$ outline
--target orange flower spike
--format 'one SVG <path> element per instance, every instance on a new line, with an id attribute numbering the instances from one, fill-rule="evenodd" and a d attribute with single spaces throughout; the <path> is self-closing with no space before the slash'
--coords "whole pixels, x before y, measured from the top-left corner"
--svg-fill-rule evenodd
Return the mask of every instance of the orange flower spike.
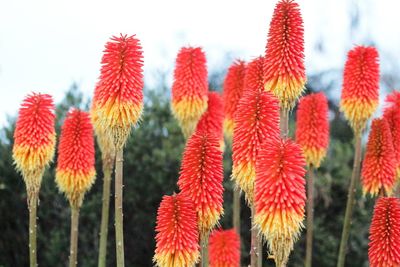
<path id="1" fill-rule="evenodd" d="M 400 266 L 400 202 L 398 198 L 390 197 L 380 197 L 377 201 L 375 205 L 372 221 L 370 228 L 369 245 L 368 253 L 370 265 L 372 267 Z"/>
<path id="2" fill-rule="evenodd" d="M 193 204 L 189 198 L 181 193 L 170 196 L 164 196 L 157 213 L 156 232 L 156 248 L 153 260 L 158 267 L 192 266 L 194 266 L 198 261 L 200 256 L 198 243 L 199 239 L 196 216 L 196 211 L 192 208 Z"/>
<path id="3" fill-rule="evenodd" d="M 245 193 L 246 200 L 251 204 L 253 202 L 254 188 L 254 182 L 256 174 L 256 161 L 261 144 L 265 139 L 279 136 L 279 106 L 278 101 L 271 93 L 263 91 L 246 88 L 244 93 L 237 106 L 237 112 L 236 114 L 232 148 L 232 159 L 233 163 L 232 178 L 235 182 Z"/>
<path id="4" fill-rule="evenodd" d="M 342 94 L 341 97 L 340 108 L 356 133 L 361 132 L 365 127 L 367 121 L 373 114 L 378 106 L 379 96 L 379 71 L 378 54 L 377 50 L 373 47 L 358 46 L 349 51 L 344 69 Z"/>
<path id="5" fill-rule="evenodd" d="M 199 230 L 202 235 L 208 233 L 218 222 L 223 212 L 223 185 L 222 152 L 220 148 L 220 139 L 215 135 L 196 131 L 187 142 L 183 156 L 179 180 L 178 185 L 184 195 L 188 195 L 193 202 L 194 207 L 197 212 Z"/>
<path id="6" fill-rule="evenodd" d="M 400 92 L 395 91 L 386 97 L 386 101 L 387 105 L 385 108 L 383 116 L 389 124 L 392 136 L 393 144 L 394 149 L 396 157 L 396 169 L 397 177 L 400 177 Z"/>
<path id="7" fill-rule="evenodd" d="M 233 228 L 229 230 L 215 230 L 211 233 L 209 241 L 209 255 L 210 267 L 240 267 L 240 242 L 239 237 L 237 233 Z"/>
<path id="8" fill-rule="evenodd" d="M 176 63 L 174 73 L 174 81 L 172 87 L 172 112 L 179 123 L 185 136 L 188 137 L 193 133 L 200 118 L 207 108 L 208 88 L 206 58 L 205 54 L 200 47 L 183 47 L 179 52 L 176 59 Z"/>
<path id="9" fill-rule="evenodd" d="M 223 84 L 223 92 L 224 112 L 225 116 L 224 121 L 224 133 L 229 142 L 231 142 L 233 134 L 235 113 L 237 109 L 237 105 L 243 93 L 244 85 L 244 80 L 246 68 L 246 65 L 244 61 L 238 60 L 232 64 L 229 68 Z"/>
<path id="10" fill-rule="evenodd" d="M 202 131 L 209 134 L 214 134 L 220 138 L 221 142 L 223 142 L 223 121 L 224 117 L 223 106 L 223 102 L 222 98 L 220 94 L 216 92 L 208 92 L 208 106 L 207 111 L 203 114 L 196 127 L 196 131 Z"/>
<path id="11" fill-rule="evenodd" d="M 374 119 L 372 123 L 370 134 L 369 134 L 365 157 L 363 162 L 362 171 L 362 178 L 361 178 L 364 194 L 370 193 L 373 196 L 377 195 L 382 188 L 389 194 L 392 193 L 395 182 L 395 177 L 396 173 L 395 170 L 396 164 L 395 155 L 392 138 L 389 125 L 385 119 Z"/>
<path id="12" fill-rule="evenodd" d="M 261 56 L 254 59 L 250 62 L 248 63 L 245 74 L 244 83 L 244 90 L 248 90 L 249 89 L 254 90 L 263 91 L 263 85 L 264 73 L 263 69 L 264 61 L 264 57 Z"/>
<path id="13" fill-rule="evenodd" d="M 61 135 L 58 150 L 58 155 L 56 173 L 56 182 L 61 192 L 65 193 L 72 207 L 80 207 L 82 203 L 84 195 L 90 188 L 94 182 L 95 178 L 95 155 L 93 131 L 93 127 L 88 113 L 75 109 L 69 111 L 62 127 Z"/>
<path id="14" fill-rule="evenodd" d="M 110 41 L 106 44 L 102 62 L 101 73 L 93 100 L 93 107 L 96 114 L 91 116 L 99 119 L 99 127 L 103 128 L 118 149 L 124 145 L 129 134 L 132 126 L 136 126 L 140 118 L 143 107 L 143 94 L 142 90 L 144 85 L 143 78 L 143 52 L 139 40 L 134 36 L 121 35 L 120 37 L 112 37 Z"/>
<path id="15" fill-rule="evenodd" d="M 255 222 L 269 244 L 269 248 L 273 255 L 277 266 L 286 266 L 290 253 L 293 248 L 294 243 L 298 238 L 303 225 L 306 197 L 304 176 L 306 172 L 305 167 L 306 163 L 300 146 L 290 139 L 270 138 L 264 141 L 258 156 L 255 186 L 255 210 L 256 208 Z"/>
<path id="16" fill-rule="evenodd" d="M 296 142 L 301 146 L 308 165 L 312 165 L 317 168 L 319 167 L 321 162 L 326 155 L 329 142 L 329 132 L 328 109 L 328 104 L 326 96 L 321 92 L 319 93 L 314 93 L 301 98 L 297 110 Z"/>
<path id="17" fill-rule="evenodd" d="M 56 134 L 54 126 L 55 124 L 55 109 L 52 97 L 47 94 L 34 93 L 27 96 L 24 100 L 20 108 L 15 130 L 14 135 L 13 157 L 17 170 L 21 172 L 27 188 L 28 196 L 39 191 L 42 176 L 46 166 L 52 161 L 54 155 Z"/>
<path id="18" fill-rule="evenodd" d="M 306 81 L 304 61 L 304 33 L 303 22 L 298 4 L 292 0 L 280 0 L 276 6 L 273 15 L 270 25 L 268 36 L 268 41 L 266 47 L 266 54 L 264 64 L 264 87 L 266 91 L 271 91 L 279 100 L 282 108 L 289 110 L 293 108 L 297 99 L 298 99 L 304 90 Z"/>

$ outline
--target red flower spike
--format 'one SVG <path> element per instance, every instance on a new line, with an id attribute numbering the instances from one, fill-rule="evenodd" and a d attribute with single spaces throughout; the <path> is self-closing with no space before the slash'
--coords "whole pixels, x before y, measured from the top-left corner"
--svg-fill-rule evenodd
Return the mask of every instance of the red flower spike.
<path id="1" fill-rule="evenodd" d="M 247 89 L 247 87 L 237 106 L 237 110 L 236 114 L 232 148 L 232 159 L 233 163 L 232 178 L 235 182 L 245 193 L 246 198 L 249 204 L 253 203 L 254 187 L 254 182 L 256 174 L 256 161 L 261 143 L 268 138 L 279 136 L 279 107 L 278 100 L 269 92 Z"/>
<path id="2" fill-rule="evenodd" d="M 234 126 L 234 122 L 235 114 L 237 109 L 237 105 L 243 93 L 244 85 L 244 80 L 246 68 L 246 65 L 244 61 L 238 60 L 232 64 L 229 68 L 223 84 L 223 90 L 224 112 L 225 116 L 224 121 L 224 133 L 229 142 L 232 140 Z"/>
<path id="3" fill-rule="evenodd" d="M 240 240 L 238 235 L 234 229 L 229 230 L 215 230 L 211 233 L 209 241 L 209 255 L 210 267 L 240 267 Z"/>
<path id="4" fill-rule="evenodd" d="M 264 57 L 261 56 L 254 59 L 250 62 L 248 63 L 244 80 L 244 86 L 245 90 L 251 89 L 252 90 L 263 91 L 263 85 L 264 87 L 263 79 L 264 74 L 263 69 L 264 61 Z"/>
<path id="5" fill-rule="evenodd" d="M 303 22 L 298 4 L 292 0 L 280 0 L 276 6 L 272 18 L 268 35 L 268 40 L 266 48 L 266 54 L 264 64 L 264 84 L 265 90 L 270 91 L 279 99 L 281 107 L 285 109 L 290 109 L 294 107 L 296 101 L 304 91 L 306 80 L 304 61 L 304 33 Z"/>
<path id="6" fill-rule="evenodd" d="M 181 193 L 189 196 L 193 202 L 198 218 L 198 224 L 200 232 L 203 235 L 209 232 L 217 224 L 220 217 L 223 213 L 223 185 L 222 152 L 220 148 L 220 140 L 216 135 L 212 135 L 200 132 L 195 132 L 187 142 L 183 156 L 179 180 L 178 185 L 182 192 Z"/>
<path id="7" fill-rule="evenodd" d="M 370 229 L 368 256 L 369 256 L 370 267 L 379 267 L 400 266 L 400 202 L 398 198 L 390 197 L 380 197 L 377 201 L 375 205 L 372 221 Z"/>
<path id="8" fill-rule="evenodd" d="M 379 95 L 379 71 L 378 54 L 377 50 L 373 47 L 358 46 L 349 51 L 344 69 L 343 84 L 340 107 L 355 132 L 361 132 L 364 128 L 368 119 L 370 118 L 375 111 L 378 105 Z"/>
<path id="9" fill-rule="evenodd" d="M 72 207 L 80 207 L 85 193 L 91 187 L 94 182 L 95 176 L 95 155 L 93 131 L 93 127 L 88 113 L 75 109 L 69 111 L 62 127 L 61 135 L 58 150 L 58 155 L 56 173 L 56 182 L 61 192 L 65 193 Z"/>
<path id="10" fill-rule="evenodd" d="M 222 98 L 220 94 L 216 92 L 208 92 L 208 105 L 207 111 L 203 114 L 198 123 L 196 127 L 196 131 L 202 131 L 209 134 L 214 134 L 220 138 L 221 146 L 223 148 L 223 118 L 224 120 L 223 102 Z"/>
<path id="11" fill-rule="evenodd" d="M 183 47 L 179 52 L 176 59 L 176 64 L 174 72 L 174 81 L 172 87 L 172 112 L 179 123 L 185 136 L 188 137 L 192 134 L 200 118 L 207 108 L 207 98 L 208 90 L 206 58 L 205 54 L 200 47 Z"/>
<path id="12" fill-rule="evenodd" d="M 270 138 L 265 140 L 259 153 L 256 168 L 255 193 L 255 205 L 256 213 L 254 221 L 264 236 L 268 243 L 277 266 L 286 266 L 290 253 L 293 248 L 294 243 L 298 238 L 303 225 L 306 198 L 305 185 L 305 159 L 302 153 L 301 147 L 290 139 Z"/>
<path id="13" fill-rule="evenodd" d="M 102 66 L 99 81 L 96 87 L 93 103 L 94 111 L 99 119 L 99 124 L 110 137 L 115 145 L 119 149 L 124 145 L 129 134 L 132 126 L 136 126 L 140 118 L 143 107 L 143 88 L 144 84 L 143 79 L 143 54 L 139 39 L 134 36 L 121 35 L 120 37 L 112 37 L 110 41 L 105 45 L 105 50 L 101 62 Z"/>
<path id="14" fill-rule="evenodd" d="M 186 196 L 180 193 L 172 196 L 164 196 L 157 213 L 156 233 L 156 248 L 153 260 L 158 267 L 189 266 L 193 266 L 199 261 L 199 241 L 196 216 L 192 201 Z"/>
<path id="15" fill-rule="evenodd" d="M 13 158 L 17 169 L 21 172 L 29 194 L 33 193 L 32 190 L 38 192 L 40 187 L 41 179 L 46 166 L 52 161 L 54 155 L 56 134 L 54 126 L 55 122 L 54 105 L 52 97 L 47 94 L 40 94 L 33 93 L 25 98 L 20 108 L 14 134 Z"/>
<path id="16" fill-rule="evenodd" d="M 382 188 L 389 194 L 391 194 L 395 183 L 395 176 L 396 174 L 395 169 L 396 165 L 395 154 L 393 147 L 393 143 L 389 125 L 385 119 L 374 119 L 372 123 L 370 134 L 369 134 L 365 157 L 363 162 L 362 171 L 362 178 L 361 178 L 364 194 L 369 193 L 373 196 L 377 195 Z"/>
<path id="17" fill-rule="evenodd" d="M 297 110 L 296 142 L 301 146 L 308 165 L 312 165 L 318 168 L 321 162 L 326 155 L 329 142 L 329 132 L 328 109 L 328 104 L 326 96 L 321 92 L 319 93 L 314 93 L 301 98 Z"/>
<path id="18" fill-rule="evenodd" d="M 388 95 L 386 99 L 387 106 L 385 107 L 383 116 L 389 124 L 390 130 L 392 135 L 393 145 L 396 157 L 396 169 L 397 177 L 400 178 L 400 92 L 395 91 Z"/>

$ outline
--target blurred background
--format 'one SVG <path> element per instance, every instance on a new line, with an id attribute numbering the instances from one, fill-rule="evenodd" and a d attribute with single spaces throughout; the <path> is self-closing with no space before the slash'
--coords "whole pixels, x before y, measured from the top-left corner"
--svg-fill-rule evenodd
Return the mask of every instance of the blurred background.
<path id="1" fill-rule="evenodd" d="M 142 43 L 145 63 L 145 108 L 142 123 L 133 133 L 126 147 L 124 173 L 124 209 L 126 253 L 127 266 L 151 266 L 154 249 L 154 229 L 156 212 L 162 196 L 175 192 L 184 140 L 176 122 L 170 113 L 169 101 L 175 57 L 180 47 L 187 45 L 202 46 L 207 54 L 210 88 L 221 92 L 226 70 L 235 59 L 250 60 L 264 53 L 269 23 L 276 1 L 266 0 L 241 1 L 237 0 L 170 1 L 94 1 L 0 0 L 0 135 L 0 267 L 28 266 L 26 193 L 22 179 L 15 171 L 12 164 L 13 131 L 18 108 L 25 95 L 31 92 L 41 92 L 53 95 L 57 103 L 58 131 L 68 109 L 72 106 L 87 109 L 99 74 L 100 62 L 104 45 L 110 37 L 121 33 L 136 34 Z M 328 158 L 318 172 L 316 191 L 314 266 L 335 266 L 353 157 L 351 131 L 338 110 L 342 78 L 342 71 L 347 51 L 357 44 L 376 46 L 380 53 L 381 73 L 381 105 L 385 95 L 399 85 L 400 36 L 398 11 L 400 4 L 394 0 L 298 0 L 304 17 L 306 66 L 308 79 L 307 92 L 324 91 L 330 99 L 331 139 Z M 54 184 L 54 163 L 45 174 L 40 195 L 40 206 L 38 212 L 38 259 L 40 266 L 65 266 L 68 260 L 69 234 L 69 206 Z M 98 177 L 95 185 L 87 195 L 81 212 L 78 261 L 80 266 L 96 266 L 100 223 L 102 178 L 100 157 L 98 153 L 97 162 Z M 368 266 L 368 233 L 373 201 L 362 196 L 359 189 L 358 194 L 346 266 Z M 230 147 L 224 155 L 225 173 L 225 215 L 220 223 L 223 228 L 232 228 L 231 200 L 232 196 L 232 184 L 229 179 L 231 168 Z M 242 264 L 248 264 L 250 211 L 242 207 Z M 304 231 L 289 261 L 289 266 L 303 266 L 304 250 Z M 108 266 L 115 266 L 114 237 L 111 209 L 108 257 Z M 273 266 L 264 252 L 265 266 Z M 293 134 L 295 117 L 293 112 L 291 128 Z"/>

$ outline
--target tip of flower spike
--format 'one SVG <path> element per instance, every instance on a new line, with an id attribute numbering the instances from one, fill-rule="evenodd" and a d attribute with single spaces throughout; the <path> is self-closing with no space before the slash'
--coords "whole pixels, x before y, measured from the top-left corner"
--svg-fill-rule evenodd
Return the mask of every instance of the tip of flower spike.
<path id="1" fill-rule="evenodd" d="M 343 80 L 343 84 L 340 107 L 355 132 L 361 132 L 364 128 L 368 119 L 372 116 L 378 106 L 379 96 L 379 65 L 378 52 L 374 47 L 358 46 L 349 51 L 344 69 Z"/>
<path id="2" fill-rule="evenodd" d="M 368 140 L 365 157 L 363 162 L 362 171 L 362 182 L 364 194 L 369 193 L 373 196 L 377 195 L 380 190 L 384 190 L 390 195 L 395 184 L 396 170 L 396 164 L 395 155 L 392 138 L 389 125 L 385 119 L 375 119 L 372 123 L 370 134 Z"/>
<path id="3" fill-rule="evenodd" d="M 298 4 L 294 1 L 283 0 L 277 3 L 271 20 L 266 48 L 266 54 L 264 64 L 264 87 L 266 91 L 270 91 L 279 99 L 281 107 L 288 110 L 293 108 L 297 99 L 298 99 L 304 90 L 306 81 L 304 61 L 304 31 L 303 22 Z"/>
<path id="4" fill-rule="evenodd" d="M 232 148 L 232 158 L 233 162 L 232 177 L 235 182 L 245 193 L 246 200 L 250 203 L 253 203 L 254 181 L 256 175 L 255 166 L 261 144 L 265 139 L 279 136 L 279 108 L 277 99 L 271 93 L 257 90 L 245 90 L 245 91 L 237 106 L 234 132 Z"/>
<path id="5" fill-rule="evenodd" d="M 254 90 L 263 91 L 263 84 L 264 74 L 263 69 L 264 61 L 264 57 L 261 56 L 254 59 L 248 63 L 244 80 L 244 90 Z"/>
<path id="6" fill-rule="evenodd" d="M 223 213 L 223 185 L 222 152 L 220 148 L 220 140 L 217 136 L 199 132 L 195 132 L 189 139 L 184 150 L 179 180 L 178 185 L 181 190 L 181 193 L 187 195 L 193 201 L 194 207 L 197 213 L 199 230 L 202 235 L 209 232 L 218 222 L 219 218 Z"/>
<path id="7" fill-rule="evenodd" d="M 289 139 L 273 138 L 269 138 L 263 143 L 258 155 L 258 160 L 256 166 L 255 195 L 255 205 L 256 213 L 254 221 L 267 241 L 277 266 L 285 266 L 283 264 L 287 262 L 290 252 L 293 248 L 294 242 L 296 241 L 303 226 L 304 213 L 306 196 L 305 191 L 305 161 L 300 146 Z"/>
<path id="8" fill-rule="evenodd" d="M 54 111 L 55 109 L 52 97 L 48 94 L 32 93 L 24 99 L 20 108 L 16 124 L 14 135 L 13 158 L 17 169 L 22 173 L 25 182 L 29 190 L 38 190 L 40 186 L 41 177 L 45 168 L 53 159 L 55 147 L 55 116 Z"/>
<path id="9" fill-rule="evenodd" d="M 400 92 L 395 91 L 386 97 L 386 106 L 384 110 L 383 117 L 385 118 L 389 125 L 392 137 L 394 150 L 395 150 L 396 158 L 397 177 L 400 177 Z"/>
<path id="10" fill-rule="evenodd" d="M 176 59 L 176 63 L 174 73 L 174 79 L 172 87 L 172 92 L 171 107 L 173 114 L 179 123 L 185 136 L 188 137 L 192 134 L 196 127 L 198 121 L 207 108 L 207 98 L 208 88 L 206 58 L 205 54 L 200 47 L 183 47 L 179 52 Z"/>
<path id="11" fill-rule="evenodd" d="M 198 123 L 196 127 L 196 132 L 202 132 L 217 135 L 223 143 L 223 121 L 224 117 L 223 108 L 223 103 L 222 98 L 219 93 L 215 92 L 208 92 L 208 106 L 207 111 L 203 114 Z"/>
<path id="12" fill-rule="evenodd" d="M 209 241 L 209 256 L 210 266 L 215 267 L 240 267 L 240 240 L 238 235 L 234 229 L 226 230 L 220 230 L 215 230 L 211 233 Z"/>
<path id="13" fill-rule="evenodd" d="M 372 222 L 370 227 L 369 246 L 368 253 L 370 265 L 371 267 L 390 266 L 400 266 L 400 203 L 399 199 L 392 197 L 380 197 L 375 204 Z"/>
<path id="14" fill-rule="evenodd" d="M 135 36 L 122 35 L 119 37 L 112 37 L 110 41 L 106 44 L 102 61 L 101 74 L 95 92 L 93 100 L 99 122 L 118 148 L 121 148 L 129 135 L 131 127 L 136 125 L 140 118 L 143 107 L 143 54 L 140 42 Z"/>
<path id="15" fill-rule="evenodd" d="M 233 134 L 234 122 L 235 113 L 237 109 L 237 105 L 243 93 L 244 85 L 244 81 L 246 70 L 246 65 L 244 61 L 238 60 L 233 63 L 229 68 L 226 75 L 223 86 L 223 92 L 224 112 L 225 116 L 224 123 L 224 133 L 229 142 L 231 141 Z"/>
<path id="16" fill-rule="evenodd" d="M 326 96 L 321 92 L 319 93 L 315 93 L 302 97 L 300 100 L 297 111 L 296 136 L 296 142 L 301 145 L 308 165 L 314 165 L 317 169 L 325 156 L 329 141 L 329 132 L 328 109 L 328 104 Z"/>
<path id="17" fill-rule="evenodd" d="M 78 207 L 81 205 L 85 192 L 91 188 L 95 178 L 95 170 L 94 166 L 95 162 L 94 148 L 93 127 L 88 113 L 75 109 L 71 109 L 68 114 L 62 127 L 59 146 L 56 173 L 56 182 L 61 192 L 65 193 L 72 206 Z"/>
<path id="18" fill-rule="evenodd" d="M 193 204 L 189 198 L 179 193 L 172 196 L 164 196 L 157 213 L 156 232 L 156 248 L 153 260 L 159 267 L 182 266 L 193 266 L 199 259 L 198 231 L 197 227 L 196 214 L 195 210 L 192 208 Z"/>

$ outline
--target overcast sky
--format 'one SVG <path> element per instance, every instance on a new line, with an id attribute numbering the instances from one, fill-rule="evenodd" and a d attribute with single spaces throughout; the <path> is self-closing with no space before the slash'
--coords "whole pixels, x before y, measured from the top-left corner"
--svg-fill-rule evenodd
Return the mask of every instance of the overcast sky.
<path id="1" fill-rule="evenodd" d="M 143 44 L 145 67 L 145 80 L 147 84 L 154 83 L 154 73 L 158 71 L 172 72 L 177 51 L 182 45 L 201 45 L 206 51 L 209 68 L 213 70 L 225 66 L 226 53 L 247 60 L 264 53 L 269 23 L 276 0 L 251 0 L 247 1 L 223 0 L 182 1 L 174 0 L 129 0 L 125 1 L 77 0 L 62 1 L 48 0 L 0 0 L 0 125 L 5 124 L 6 114 L 14 115 L 25 95 L 32 91 L 51 93 L 57 102 L 62 99 L 64 93 L 75 80 L 86 95 L 90 97 L 99 74 L 100 62 L 105 42 L 112 36 L 121 33 L 136 34 Z M 308 74 L 327 69 L 342 68 L 347 50 L 355 44 L 362 44 L 367 38 L 372 38 L 385 55 L 381 55 L 381 61 L 400 58 L 400 29 L 399 2 L 394 0 L 299 0 L 305 23 L 306 65 Z M 355 33 L 350 31 L 351 16 L 355 11 L 360 18 L 360 24 Z M 323 40 L 323 52 L 318 52 L 315 48 Z M 396 68 L 388 63 L 387 68 Z M 167 80 L 173 80 L 170 74 Z"/>

